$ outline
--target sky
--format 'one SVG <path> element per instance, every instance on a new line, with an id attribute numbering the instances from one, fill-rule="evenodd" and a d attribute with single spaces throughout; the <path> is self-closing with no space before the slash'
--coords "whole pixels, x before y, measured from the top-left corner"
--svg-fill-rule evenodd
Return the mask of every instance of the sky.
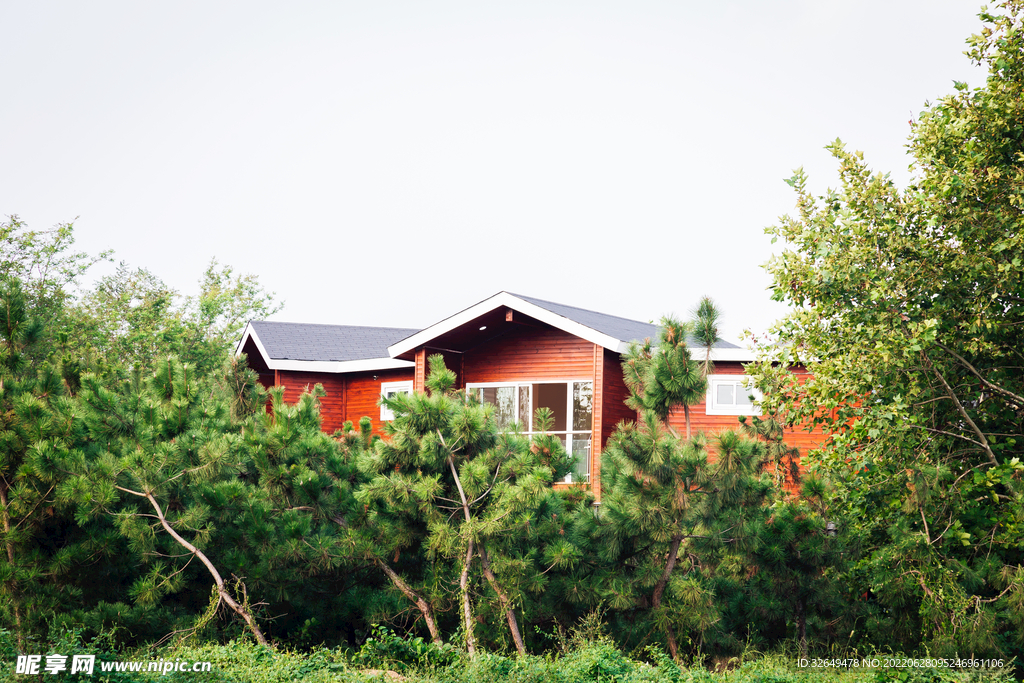
<path id="1" fill-rule="evenodd" d="M 93 253 L 113 248 L 115 260 L 148 270 L 185 295 L 192 293 L 211 258 L 258 279 L 286 305 L 275 320 L 423 328 L 503 290 L 645 321 L 671 314 L 686 317 L 702 295 L 712 296 L 723 312 L 721 336 L 735 341 L 745 328 L 764 333 L 787 309 L 769 298 L 770 279 L 761 266 L 783 245 L 772 245 L 763 229 L 794 210 L 795 192 L 783 181 L 803 166 L 817 194 L 837 184 L 836 164 L 823 147 L 838 137 L 902 186 L 909 177 L 905 145 L 911 122 L 928 102 L 952 92 L 954 80 L 981 86 L 986 75 L 963 55 L 966 38 L 980 30 L 979 4 L 968 0 L 819 0 L 415 2 L 99 2 L 1 2 L 0 215 L 17 215 L 34 230 L 73 221 L 78 249 Z M 113 272 L 110 264 L 95 267 L 92 278 Z"/>

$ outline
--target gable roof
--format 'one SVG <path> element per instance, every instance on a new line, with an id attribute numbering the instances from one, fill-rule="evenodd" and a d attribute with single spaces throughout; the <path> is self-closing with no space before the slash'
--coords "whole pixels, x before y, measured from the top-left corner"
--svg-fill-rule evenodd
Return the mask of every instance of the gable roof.
<path id="1" fill-rule="evenodd" d="M 507 308 L 619 353 L 624 353 L 631 343 L 649 338 L 656 342 L 660 329 L 657 325 L 507 292 L 499 293 L 423 330 L 407 328 L 373 327 L 264 321 L 252 321 L 248 323 L 236 348 L 236 354 L 241 353 L 247 342 L 252 341 L 269 369 L 317 372 L 354 372 L 414 367 L 413 362 L 399 358 L 457 328 L 468 325 L 482 316 Z M 754 361 L 753 352 L 726 341 L 718 341 L 712 348 L 712 361 Z M 702 360 L 704 351 L 694 347 L 694 356 Z"/>
<path id="2" fill-rule="evenodd" d="M 511 295 L 551 313 L 623 342 L 640 342 L 647 338 L 657 339 L 659 332 L 659 326 L 652 324 L 589 310 L 516 294 Z"/>
<path id="3" fill-rule="evenodd" d="M 236 354 L 241 352 L 248 340 L 252 340 L 270 369 L 321 372 L 348 372 L 412 367 L 413 363 L 392 358 L 387 351 L 388 346 L 416 332 L 415 329 L 261 321 L 249 321 L 236 348 Z"/>
<path id="4" fill-rule="evenodd" d="M 431 341 L 500 308 L 508 308 L 603 347 L 623 354 L 632 342 L 639 342 L 647 338 L 657 341 L 660 327 L 653 324 L 501 291 L 493 296 L 389 346 L 388 351 L 392 357 L 398 357 L 419 347 L 428 345 Z M 729 342 L 719 341 L 713 347 L 712 360 L 728 360 L 749 361 L 754 360 L 753 353 Z M 702 356 L 702 352 L 695 349 L 695 355 Z"/>

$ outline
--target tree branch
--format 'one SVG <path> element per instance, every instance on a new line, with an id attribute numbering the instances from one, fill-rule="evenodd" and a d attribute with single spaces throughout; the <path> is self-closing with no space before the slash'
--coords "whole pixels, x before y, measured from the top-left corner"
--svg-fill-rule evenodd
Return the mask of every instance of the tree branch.
<path id="1" fill-rule="evenodd" d="M 163 528 L 174 540 L 187 549 L 205 565 L 216 583 L 217 589 L 221 597 L 246 623 L 260 644 L 269 647 L 269 643 L 260 629 L 255 619 L 248 609 L 236 601 L 227 590 L 219 573 L 212 563 L 203 552 L 179 535 L 167 521 L 158 503 L 151 493 L 140 493 L 115 485 L 118 489 L 147 499 L 155 511 Z"/>
<path id="2" fill-rule="evenodd" d="M 987 455 L 992 465 L 998 466 L 998 461 L 990 447 L 985 436 L 971 418 L 943 376 L 938 370 L 927 356 L 924 357 L 926 361 L 932 369 L 936 376 L 945 388 L 948 395 L 965 421 L 967 422 L 978 437 L 981 446 Z"/>
<path id="3" fill-rule="evenodd" d="M 977 446 L 984 447 L 981 443 L 963 435 L 958 434 L 942 430 L 916 425 L 909 425 L 910 427 L 930 432 L 949 436 L 964 440 Z"/>
<path id="4" fill-rule="evenodd" d="M 1020 407 L 1024 408 L 1024 397 L 1020 396 L 1001 387 L 991 382 L 987 379 L 971 364 L 965 359 L 951 349 L 940 342 L 936 341 L 936 344 L 955 358 L 967 369 L 973 374 L 987 387 L 1006 398 Z"/>

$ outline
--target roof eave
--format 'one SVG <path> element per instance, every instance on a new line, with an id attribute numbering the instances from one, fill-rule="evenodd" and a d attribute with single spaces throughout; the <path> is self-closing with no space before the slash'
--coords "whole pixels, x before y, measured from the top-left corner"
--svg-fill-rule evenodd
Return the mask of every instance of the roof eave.
<path id="1" fill-rule="evenodd" d="M 259 351 L 264 361 L 269 363 L 270 360 L 268 354 L 255 329 L 250 320 L 246 325 L 240 340 L 236 346 L 234 355 L 240 355 L 243 351 L 247 340 L 251 338 Z"/>
<path id="2" fill-rule="evenodd" d="M 343 361 L 310 361 L 286 359 L 275 359 L 267 360 L 267 364 L 270 369 L 277 370 L 328 373 L 344 373 L 414 368 L 415 364 L 413 362 L 386 357 Z"/>
<path id="3" fill-rule="evenodd" d="M 413 368 L 414 363 L 389 357 L 384 357 L 343 361 L 315 361 L 291 359 L 275 359 L 270 357 L 250 321 L 245 328 L 240 341 L 236 346 L 235 355 L 239 355 L 246 344 L 247 340 L 251 338 L 268 369 L 277 370 L 312 372 L 337 373 Z"/>
<path id="4" fill-rule="evenodd" d="M 742 348 L 712 348 L 710 353 L 712 362 L 726 361 L 743 362 L 752 362 L 756 360 L 756 354 L 748 349 Z M 705 360 L 707 354 L 704 348 L 690 348 L 691 357 L 697 360 Z"/>

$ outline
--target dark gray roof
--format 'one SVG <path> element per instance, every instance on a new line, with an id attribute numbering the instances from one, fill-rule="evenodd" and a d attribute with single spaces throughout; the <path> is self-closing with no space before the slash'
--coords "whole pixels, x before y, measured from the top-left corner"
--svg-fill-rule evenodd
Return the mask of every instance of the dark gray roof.
<path id="1" fill-rule="evenodd" d="M 379 358 L 390 358 L 387 347 L 419 331 L 415 329 L 260 321 L 251 321 L 252 327 L 271 360 L 326 361 L 349 361 Z"/>
<path id="2" fill-rule="evenodd" d="M 660 327 L 654 324 L 642 322 L 571 306 L 565 305 L 516 294 L 512 295 L 544 309 L 619 340 L 627 342 L 640 342 L 649 337 L 657 345 Z M 737 345 L 720 340 L 714 344 L 714 348 L 741 348 Z M 693 341 L 688 346 L 697 346 L 697 342 Z"/>

